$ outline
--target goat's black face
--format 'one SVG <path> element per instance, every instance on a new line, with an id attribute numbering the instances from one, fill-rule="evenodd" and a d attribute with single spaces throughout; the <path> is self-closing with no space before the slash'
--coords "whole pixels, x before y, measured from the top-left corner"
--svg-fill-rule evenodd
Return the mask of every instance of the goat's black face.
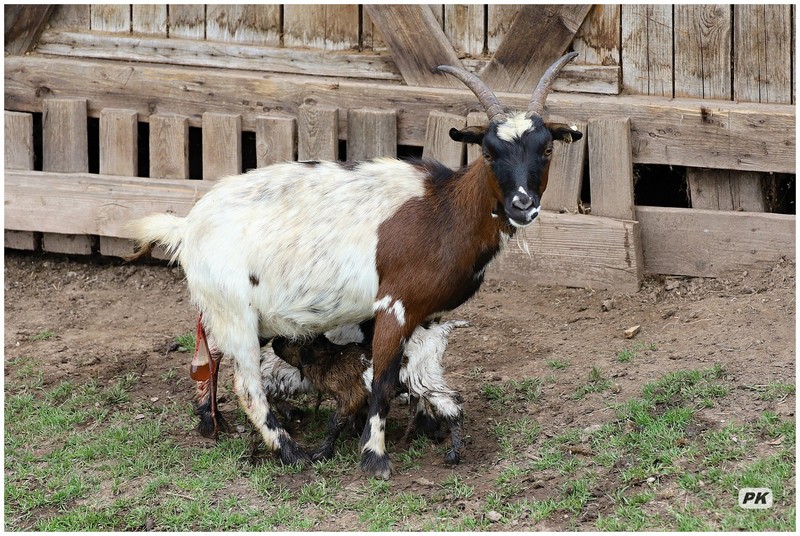
<path id="1" fill-rule="evenodd" d="M 539 116 L 527 117 L 525 113 L 517 113 L 497 122 L 491 122 L 487 128 L 472 127 L 459 131 L 454 129 L 450 131 L 450 137 L 456 141 L 481 144 L 484 158 L 497 179 L 503 198 L 503 208 L 511 224 L 517 227 L 524 227 L 533 222 L 539 212 L 541 197 L 546 187 L 550 161 L 554 140 L 570 142 L 581 138 L 583 134 L 563 124 L 545 124 Z"/>

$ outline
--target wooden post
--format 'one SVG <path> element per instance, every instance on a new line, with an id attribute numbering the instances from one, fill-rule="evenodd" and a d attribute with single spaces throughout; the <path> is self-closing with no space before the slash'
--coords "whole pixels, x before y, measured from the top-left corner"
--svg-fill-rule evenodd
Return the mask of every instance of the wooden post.
<path id="1" fill-rule="evenodd" d="M 655 95 L 673 97 L 673 81 L 672 77 L 673 61 L 673 6 L 668 4 L 659 4 L 637 5 L 622 5 L 622 40 L 623 90 L 634 94 Z"/>
<path id="2" fill-rule="evenodd" d="M 423 150 L 423 158 L 433 158 L 454 169 L 460 168 L 463 164 L 465 151 L 464 144 L 452 140 L 449 135 L 450 128 L 463 129 L 466 125 L 466 118 L 461 116 L 437 111 L 431 111 L 427 120 L 425 144 Z"/>
<path id="3" fill-rule="evenodd" d="M 256 146 L 257 166 L 261 167 L 276 163 L 295 160 L 297 152 L 297 121 L 295 117 L 277 116 L 256 117 Z"/>
<path id="4" fill-rule="evenodd" d="M 304 104 L 299 107 L 298 124 L 298 160 L 302 161 L 309 160 L 322 160 L 333 161 L 338 160 L 338 108 L 308 104 Z"/>
<path id="5" fill-rule="evenodd" d="M 168 26 L 169 36 L 187 39 L 192 39 L 201 40 L 205 39 L 206 19 L 206 5 L 200 4 L 172 4 L 168 6 L 169 15 Z"/>
<path id="6" fill-rule="evenodd" d="M 149 174 L 151 178 L 180 179 L 189 179 L 189 125 L 187 117 L 177 115 L 155 114 L 150 116 L 149 146 L 150 160 L 150 170 Z"/>
<path id="7" fill-rule="evenodd" d="M 347 160 L 352 161 L 361 161 L 379 157 L 397 157 L 397 135 L 396 114 L 395 110 L 359 109 L 349 109 L 348 117 Z"/>
<path id="8" fill-rule="evenodd" d="M 202 141 L 203 155 L 203 179 L 212 180 L 231 175 L 237 175 L 242 173 L 241 115 L 205 112 L 203 116 Z"/>
<path id="9" fill-rule="evenodd" d="M 43 104 L 43 171 L 51 171 L 65 173 L 88 172 L 88 142 L 87 103 L 86 99 L 62 99 L 44 99 Z M 45 233 L 42 240 L 42 246 L 45 251 L 72 254 L 90 254 L 92 250 L 92 242 L 89 236 L 79 235 L 68 235 Z"/>
<path id="10" fill-rule="evenodd" d="M 625 220 L 634 220 L 633 176 L 630 125 L 629 118 L 604 117 L 590 120 L 588 124 L 588 142 L 592 215 Z"/>
<path id="11" fill-rule="evenodd" d="M 5 169 L 16 170 L 33 170 L 34 164 L 33 135 L 33 118 L 32 114 L 6 111 L 4 130 L 5 139 L 4 162 Z M 5 230 L 4 235 L 4 244 L 6 248 L 28 250 L 35 250 L 37 246 L 36 241 L 36 236 L 33 232 Z"/>
<path id="12" fill-rule="evenodd" d="M 100 143 L 99 152 L 99 172 L 102 174 L 132 176 L 138 176 L 138 117 L 136 111 L 130 110 L 102 109 L 100 113 L 99 130 Z"/>
<path id="13" fill-rule="evenodd" d="M 541 204 L 542 209 L 555 212 L 564 211 L 573 213 L 577 212 L 581 192 L 588 134 L 587 122 L 576 122 L 575 125 L 579 131 L 583 133 L 583 137 L 579 140 L 569 143 L 555 141 L 550 165 L 548 185 L 546 190 L 542 197 Z M 558 118 L 550 117 L 549 121 L 558 121 Z"/>

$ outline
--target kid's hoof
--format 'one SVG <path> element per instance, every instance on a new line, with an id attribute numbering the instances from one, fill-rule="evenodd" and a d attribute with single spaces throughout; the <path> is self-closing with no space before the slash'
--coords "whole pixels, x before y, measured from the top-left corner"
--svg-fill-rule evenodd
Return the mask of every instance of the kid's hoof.
<path id="1" fill-rule="evenodd" d="M 448 450 L 445 456 L 444 460 L 444 464 L 450 466 L 454 466 L 460 464 L 460 453 L 455 450 Z"/>
<path id="2" fill-rule="evenodd" d="M 279 456 L 282 462 L 287 465 L 297 465 L 302 467 L 310 464 L 312 460 L 310 456 L 295 443 L 290 440 L 285 442 L 281 441 L 281 447 L 279 452 Z"/>
<path id="3" fill-rule="evenodd" d="M 310 453 L 311 460 L 314 462 L 320 461 L 324 461 L 330 459 L 333 455 L 333 448 L 321 447 L 316 449 Z"/>
<path id="4" fill-rule="evenodd" d="M 216 417 L 212 417 L 211 412 L 198 413 L 200 420 L 198 427 L 198 431 L 201 436 L 212 439 L 217 439 L 220 431 L 224 433 L 230 431 L 227 423 L 220 413 L 216 413 Z"/>
<path id="5" fill-rule="evenodd" d="M 379 455 L 370 450 L 365 450 L 362 456 L 362 460 L 360 465 L 362 472 L 369 476 L 380 478 L 387 480 L 390 478 L 392 471 L 392 465 L 387 454 Z"/>

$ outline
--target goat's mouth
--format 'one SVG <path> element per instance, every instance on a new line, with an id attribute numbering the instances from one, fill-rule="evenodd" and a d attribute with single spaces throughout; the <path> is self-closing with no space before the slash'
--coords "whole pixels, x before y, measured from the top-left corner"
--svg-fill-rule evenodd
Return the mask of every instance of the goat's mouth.
<path id="1" fill-rule="evenodd" d="M 519 209 L 506 210 L 506 214 L 511 225 L 517 228 L 523 228 L 528 226 L 536 220 L 540 210 L 538 206 L 536 207 L 532 207 L 526 210 L 517 210 Z"/>

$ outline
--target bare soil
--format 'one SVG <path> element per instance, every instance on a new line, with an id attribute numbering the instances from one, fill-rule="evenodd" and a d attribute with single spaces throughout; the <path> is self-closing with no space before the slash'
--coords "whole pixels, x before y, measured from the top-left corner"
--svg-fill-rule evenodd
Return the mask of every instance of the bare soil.
<path id="1" fill-rule="evenodd" d="M 767 410 L 793 419 L 795 398 L 760 402 L 752 389 L 774 382 L 795 384 L 795 264 L 781 261 L 769 272 L 743 273 L 720 279 L 649 277 L 639 293 L 623 294 L 588 289 L 535 286 L 534 281 L 508 280 L 495 272 L 474 299 L 447 317 L 468 320 L 471 326 L 453 331 L 445 360 L 448 379 L 464 395 L 467 442 L 456 473 L 475 487 L 475 495 L 458 506 L 466 512 L 480 510 L 480 499 L 490 493 L 501 466 L 498 442 L 489 431 L 493 423 L 508 417 L 527 415 L 541 425 L 543 437 L 551 437 L 574 428 L 586 429 L 614 419 L 612 405 L 641 395 L 642 386 L 673 371 L 705 369 L 720 363 L 734 388 L 723 404 L 702 411 L 701 420 L 711 428 L 728 422 L 753 420 Z M 193 331 L 195 318 L 180 268 L 156 264 L 138 264 L 5 252 L 5 360 L 33 354 L 40 357 L 45 387 L 66 380 L 79 383 L 93 378 L 103 386 L 132 371 L 142 378 L 133 386 L 130 397 L 157 398 L 163 402 L 191 399 L 193 387 L 188 378 L 189 354 L 175 351 L 173 337 Z M 545 379 L 541 396 L 534 404 L 517 404 L 501 412 L 481 393 L 485 386 L 533 377 Z M 395 473 L 392 488 L 428 496 L 430 483 L 441 481 L 454 470 L 443 465 L 440 454 L 432 452 L 421 461 L 422 470 Z M 591 528 L 596 513 L 581 521 L 554 516 L 534 526 L 523 523 L 503 529 L 552 530 Z M 612 382 L 611 388 L 573 400 L 576 390 L 587 382 L 593 366 Z M 540 499 L 564 480 L 563 475 L 543 475 L 547 486 L 530 486 L 529 495 Z M 209 441 L 175 426 L 170 433 L 178 444 L 199 444 Z M 404 408 L 391 413 L 402 433 L 407 418 Z M 620 362 L 617 356 L 623 349 L 635 349 L 636 355 L 630 362 Z M 322 529 L 348 530 L 347 519 L 338 519 Z M 226 416 L 233 413 L 236 402 L 229 397 L 221 405 Z M 631 340 L 624 338 L 625 329 L 639 324 L 640 332 Z M 177 383 L 165 373 L 173 369 L 188 379 Z M 593 506 L 595 512 L 612 507 L 599 498 Z M 557 360 L 569 364 L 566 368 L 554 368 L 547 363 Z M 34 340 L 38 334 L 49 331 L 55 334 L 46 340 Z M 306 483 L 312 476 L 301 473 L 293 477 Z M 393 448 L 395 454 L 406 447 L 398 443 Z M 295 437 L 303 444 L 302 428 Z"/>

